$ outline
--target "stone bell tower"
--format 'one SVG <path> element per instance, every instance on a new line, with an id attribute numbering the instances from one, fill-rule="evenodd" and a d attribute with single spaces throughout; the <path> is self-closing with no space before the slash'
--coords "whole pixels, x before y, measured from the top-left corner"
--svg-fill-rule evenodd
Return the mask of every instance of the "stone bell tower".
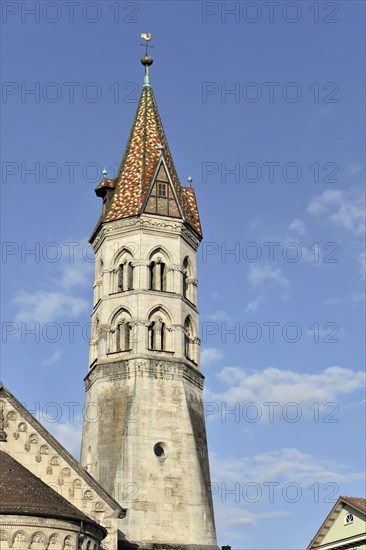
<path id="1" fill-rule="evenodd" d="M 106 489 L 114 498 L 128 509 L 120 542 L 120 548 L 217 550 L 202 394 L 204 377 L 200 371 L 199 319 L 197 305 L 196 254 L 202 236 L 194 189 L 180 185 L 149 80 L 149 68 L 153 59 L 146 54 L 141 61 L 145 68 L 144 84 L 136 115 L 117 177 L 109 180 L 105 173 L 95 193 L 103 199 L 102 213 L 91 239 L 96 258 L 89 371 L 86 377 L 86 410 L 83 432 L 81 463 Z"/>

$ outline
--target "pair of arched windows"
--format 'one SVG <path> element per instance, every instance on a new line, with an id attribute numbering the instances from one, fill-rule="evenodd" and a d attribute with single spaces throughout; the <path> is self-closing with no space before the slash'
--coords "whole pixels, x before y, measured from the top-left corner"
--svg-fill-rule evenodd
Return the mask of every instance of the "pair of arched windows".
<path id="1" fill-rule="evenodd" d="M 149 290 L 167 291 L 167 268 L 165 263 L 160 259 L 156 261 L 152 261 L 149 265 Z"/>
<path id="2" fill-rule="evenodd" d="M 109 341 L 108 346 L 109 352 L 120 352 L 129 351 L 131 348 L 131 342 L 132 322 L 130 314 L 125 310 L 121 310 L 123 311 L 119 311 L 112 321 L 111 326 L 109 333 Z"/>
<path id="3" fill-rule="evenodd" d="M 149 341 L 148 344 L 150 350 L 159 351 L 167 351 L 167 343 L 166 324 L 162 318 L 158 317 L 150 323 L 148 330 L 148 337 Z"/>
<path id="4" fill-rule="evenodd" d="M 130 350 L 130 342 L 131 324 L 124 318 L 117 324 L 115 332 L 116 350 L 117 352 L 126 351 Z"/>
<path id="5" fill-rule="evenodd" d="M 134 289 L 134 268 L 132 262 L 126 260 L 119 265 L 117 275 L 117 284 L 119 292 L 129 291 Z"/>

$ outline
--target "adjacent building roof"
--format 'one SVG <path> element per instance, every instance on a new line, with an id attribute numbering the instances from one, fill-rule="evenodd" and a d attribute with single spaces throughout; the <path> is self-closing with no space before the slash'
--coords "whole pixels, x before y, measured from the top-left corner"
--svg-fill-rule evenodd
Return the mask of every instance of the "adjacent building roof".
<path id="1" fill-rule="evenodd" d="M 161 156 L 164 158 L 172 181 L 186 222 L 201 236 L 202 234 L 196 201 L 193 189 L 189 188 L 183 188 L 180 184 L 165 134 L 151 86 L 144 86 L 138 106 L 137 111 L 117 177 L 113 180 L 108 180 L 104 178 L 96 189 L 96 193 L 100 195 L 103 188 L 115 189 L 112 199 L 105 213 L 99 221 L 104 223 L 139 215 L 146 195 L 149 189 L 158 162 Z"/>
<path id="2" fill-rule="evenodd" d="M 366 514 L 366 498 L 350 497 L 344 496 L 340 496 L 340 500 L 350 505 L 357 510 L 364 514 Z"/>
<path id="3" fill-rule="evenodd" d="M 366 515 L 366 498 L 340 496 L 337 501 L 332 508 L 308 546 L 306 550 L 311 550 L 316 548 L 321 547 L 324 537 L 332 526 L 334 522 L 334 520 L 341 511 L 343 509 L 344 505 L 348 505 L 360 512 L 364 515 Z M 348 540 L 342 548 L 346 548 L 351 547 L 346 545 L 351 542 Z M 338 545 L 337 547 L 342 547 Z"/>
<path id="4" fill-rule="evenodd" d="M 97 524 L 41 480 L 4 451 L 0 449 L 0 514 L 41 516 L 80 522 L 82 521 L 91 524 L 100 529 L 106 534 L 105 529 Z"/>

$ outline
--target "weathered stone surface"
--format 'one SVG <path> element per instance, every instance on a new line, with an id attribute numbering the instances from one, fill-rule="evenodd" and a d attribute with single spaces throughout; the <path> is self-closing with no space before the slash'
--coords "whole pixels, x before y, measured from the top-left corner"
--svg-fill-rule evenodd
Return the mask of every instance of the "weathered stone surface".
<path id="1" fill-rule="evenodd" d="M 128 512 L 123 522 L 124 542 L 120 541 L 121 548 L 143 548 L 147 550 L 209 550 L 217 548 L 212 501 L 202 391 L 204 378 L 199 369 L 199 322 L 196 301 L 196 252 L 199 242 L 195 233 L 182 220 L 142 214 L 138 219 L 128 219 L 102 225 L 93 242 L 96 255 L 95 296 L 92 316 L 94 329 L 90 355 L 90 369 L 86 379 L 86 413 L 84 422 L 81 463 Z M 155 311 L 159 311 L 165 328 L 164 350 L 151 349 L 149 329 Z M 150 290 L 150 262 L 164 263 L 164 290 Z M 120 291 L 124 271 L 118 268 L 122 261 L 133 266 L 133 284 Z M 125 328 L 125 321 L 132 325 L 128 349 L 118 349 L 115 340 Z M 122 327 L 115 332 L 119 321 Z"/>
<path id="2" fill-rule="evenodd" d="M 103 550 L 116 550 L 119 530 L 121 529 L 125 512 L 111 497 L 100 484 L 95 481 L 85 470 L 24 407 L 3 385 L 0 389 L 0 406 L 4 416 L 7 441 L 0 443 L 0 448 L 57 492 L 82 512 L 108 530 L 107 538 L 103 542 Z"/>

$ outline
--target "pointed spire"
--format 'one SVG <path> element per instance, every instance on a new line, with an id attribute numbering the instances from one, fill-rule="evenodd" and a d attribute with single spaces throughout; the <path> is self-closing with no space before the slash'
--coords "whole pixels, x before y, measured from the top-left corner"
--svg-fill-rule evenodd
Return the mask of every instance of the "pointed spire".
<path id="1" fill-rule="evenodd" d="M 101 222 L 108 222 L 142 214 L 142 206 L 149 190 L 160 159 L 164 159 L 178 201 L 185 221 L 191 225 L 197 233 L 201 236 L 201 229 L 196 201 L 193 189 L 182 187 L 179 180 L 169 148 L 150 82 L 148 68 L 154 62 L 149 55 L 145 55 L 140 61 L 145 67 L 145 77 L 141 95 L 136 114 L 121 164 L 117 176 L 113 181 L 115 188 L 113 196 Z M 102 182 L 97 189 L 97 194 L 102 193 L 105 186 Z"/>

